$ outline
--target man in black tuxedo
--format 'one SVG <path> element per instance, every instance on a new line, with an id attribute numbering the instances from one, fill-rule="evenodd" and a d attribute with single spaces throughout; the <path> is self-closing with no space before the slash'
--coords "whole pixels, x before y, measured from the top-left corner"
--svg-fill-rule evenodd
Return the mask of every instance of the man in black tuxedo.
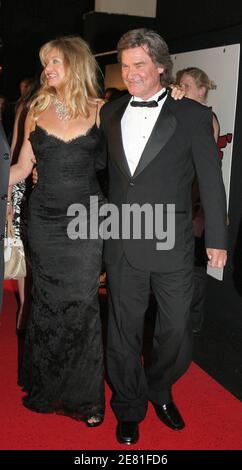
<path id="1" fill-rule="evenodd" d="M 6 214 L 6 208 L 8 188 L 9 175 L 10 157 L 10 151 L 5 133 L 2 126 L 1 121 L 0 122 L 0 309 L 1 311 L 2 299 L 2 289 L 4 273 L 3 245 L 4 241 L 4 237 Z"/>
<path id="2" fill-rule="evenodd" d="M 181 430 L 185 424 L 181 415 L 172 398 L 172 385 L 187 369 L 191 360 L 191 329 L 189 323 L 189 311 L 193 290 L 193 238 L 191 196 L 191 189 L 195 170 L 198 176 L 202 202 L 205 213 L 207 255 L 209 266 L 224 267 L 226 262 L 226 199 L 212 125 L 212 114 L 209 108 L 189 99 L 175 101 L 168 95 L 166 87 L 171 81 L 172 63 L 166 43 L 156 32 L 144 29 L 140 29 L 127 32 L 118 42 L 118 52 L 122 70 L 122 77 L 130 94 L 105 105 L 101 110 L 101 121 L 108 148 L 109 188 L 109 202 L 115 204 L 121 210 L 123 204 L 148 204 L 154 209 L 156 204 L 162 204 L 167 218 L 172 216 L 171 207 L 175 218 L 175 242 L 168 232 L 170 245 L 155 236 L 147 238 L 143 232 L 140 238 L 111 238 L 105 242 L 104 258 L 108 277 L 109 307 L 107 354 L 108 373 L 114 390 L 112 405 L 118 420 L 117 438 L 120 443 L 130 444 L 137 442 L 139 434 L 138 424 L 145 418 L 148 401 L 151 401 L 160 420 L 174 430 Z M 149 301 L 150 287 L 156 299 L 158 308 L 153 341 L 152 362 L 147 368 L 143 367 L 141 358 L 144 317 Z"/>

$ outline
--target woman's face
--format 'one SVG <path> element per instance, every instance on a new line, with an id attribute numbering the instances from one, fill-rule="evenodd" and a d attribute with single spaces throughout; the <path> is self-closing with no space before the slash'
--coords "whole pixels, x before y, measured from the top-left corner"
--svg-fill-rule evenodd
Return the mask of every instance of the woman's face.
<path id="1" fill-rule="evenodd" d="M 62 54 L 56 49 L 52 49 L 49 53 L 46 58 L 46 62 L 44 70 L 45 75 L 49 86 L 51 86 L 57 89 L 57 90 L 61 90 L 66 81 L 67 76 L 66 69 L 64 62 L 64 58 Z"/>
<path id="2" fill-rule="evenodd" d="M 179 84 L 184 91 L 186 97 L 202 103 L 205 101 L 205 87 L 199 87 L 197 86 L 194 78 L 185 72 L 181 77 L 180 82 Z"/>

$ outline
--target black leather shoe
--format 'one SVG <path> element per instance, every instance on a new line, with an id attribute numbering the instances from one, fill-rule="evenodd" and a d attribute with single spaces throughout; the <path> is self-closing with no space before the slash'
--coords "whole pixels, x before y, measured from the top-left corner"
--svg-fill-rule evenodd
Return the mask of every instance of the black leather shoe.
<path id="1" fill-rule="evenodd" d="M 174 430 L 179 430 L 184 429 L 185 425 L 184 421 L 177 408 L 174 402 L 172 400 L 170 403 L 166 404 L 160 405 L 153 403 L 154 408 L 158 417 L 163 423 L 169 427 Z"/>
<path id="2" fill-rule="evenodd" d="M 122 444 L 128 444 L 126 445 L 134 444 L 138 441 L 139 437 L 139 429 L 138 424 L 137 422 L 129 421 L 119 421 L 117 426 L 117 430 L 116 434 L 118 442 Z"/>
<path id="3" fill-rule="evenodd" d="M 195 327 L 192 329 L 193 334 L 196 335 L 200 335 L 201 333 L 201 328 Z"/>

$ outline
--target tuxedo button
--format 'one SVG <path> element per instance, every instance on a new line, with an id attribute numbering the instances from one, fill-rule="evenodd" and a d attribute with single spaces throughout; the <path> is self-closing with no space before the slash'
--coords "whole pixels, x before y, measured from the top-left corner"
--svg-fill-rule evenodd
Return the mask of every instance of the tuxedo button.
<path id="1" fill-rule="evenodd" d="M 132 181 L 130 181 L 129 185 L 132 186 L 134 186 L 135 183 Z"/>
<path id="2" fill-rule="evenodd" d="M 1 200 L 6 201 L 7 199 L 7 194 L 5 194 L 1 196 Z"/>
<path id="3" fill-rule="evenodd" d="M 7 160 L 8 160 L 10 156 L 9 155 L 8 153 L 4 153 L 3 156 L 4 159 Z"/>

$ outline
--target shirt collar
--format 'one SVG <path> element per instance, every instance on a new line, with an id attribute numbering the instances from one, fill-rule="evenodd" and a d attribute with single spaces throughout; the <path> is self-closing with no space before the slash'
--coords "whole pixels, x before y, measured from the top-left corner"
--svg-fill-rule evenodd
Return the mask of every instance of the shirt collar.
<path id="1" fill-rule="evenodd" d="M 140 101 L 150 101 L 154 100 L 158 101 L 157 100 L 161 94 L 165 91 L 165 88 L 164 87 L 162 88 L 156 93 L 148 99 L 147 100 L 143 100 L 142 98 L 134 96 L 131 97 L 131 100 Z"/>

